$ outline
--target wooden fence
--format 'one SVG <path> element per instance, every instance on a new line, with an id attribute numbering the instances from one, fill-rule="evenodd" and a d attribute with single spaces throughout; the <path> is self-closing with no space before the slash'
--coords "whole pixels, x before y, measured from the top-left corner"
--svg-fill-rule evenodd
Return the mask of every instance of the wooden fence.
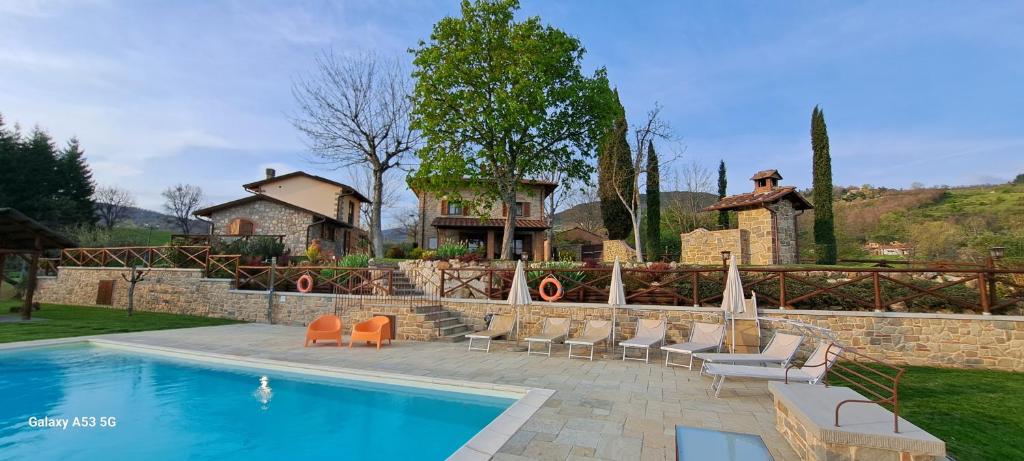
<path id="1" fill-rule="evenodd" d="M 41 262 L 41 267 L 49 275 L 55 275 L 58 266 L 77 267 L 102 267 L 117 268 L 121 267 L 176 268 L 203 269 L 205 276 L 217 278 L 233 278 L 240 260 L 240 255 L 222 255 L 212 254 L 209 246 L 148 246 L 144 247 L 80 248 L 72 248 L 63 250 L 60 257 Z"/>
<path id="2" fill-rule="evenodd" d="M 763 267 L 741 268 L 742 283 L 747 293 L 756 292 L 760 306 L 805 309 L 844 310 L 877 310 L 937 311 L 999 313 L 1024 308 L 1024 270 L 978 268 L 968 269 L 849 268 L 833 270 Z M 694 267 L 662 270 L 644 269 L 622 269 L 627 304 L 707 306 L 720 303 L 727 271 L 723 268 Z M 532 297 L 540 302 L 539 284 L 550 276 L 563 286 L 562 302 L 607 303 L 611 269 L 603 267 L 570 269 L 531 269 L 526 272 Z M 507 299 L 513 275 L 513 269 L 471 268 L 441 270 L 441 297 Z"/>

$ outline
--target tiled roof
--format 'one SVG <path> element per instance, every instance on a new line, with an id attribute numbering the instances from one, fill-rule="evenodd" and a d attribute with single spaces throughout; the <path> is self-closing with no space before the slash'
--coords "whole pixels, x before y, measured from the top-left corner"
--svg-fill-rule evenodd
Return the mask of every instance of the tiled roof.
<path id="1" fill-rule="evenodd" d="M 763 170 L 758 172 L 749 179 L 756 180 L 773 177 L 777 179 L 782 179 L 781 175 L 779 174 L 777 170 L 773 169 Z"/>
<path id="2" fill-rule="evenodd" d="M 759 205 L 765 203 L 772 203 L 784 199 L 788 199 L 792 201 L 795 209 L 800 210 L 811 209 L 814 207 L 796 191 L 795 187 L 789 186 L 772 189 L 769 191 L 747 193 L 725 197 L 718 202 L 701 210 L 704 211 L 724 210 L 748 207 Z"/>
<path id="3" fill-rule="evenodd" d="M 296 171 L 291 173 L 280 175 L 249 183 L 243 185 L 244 189 L 259 193 L 257 189 L 264 185 L 290 178 L 297 177 L 305 177 L 341 188 L 345 195 L 351 195 L 362 202 L 367 203 L 371 203 L 371 201 L 354 188 L 345 184 L 319 176 L 310 174 L 302 171 Z"/>
<path id="4" fill-rule="evenodd" d="M 505 219 L 482 219 L 471 217 L 437 217 L 432 221 L 431 225 L 435 227 L 450 228 L 503 228 L 505 224 Z M 549 228 L 543 219 L 516 219 L 516 229 L 530 229 L 541 230 Z"/>

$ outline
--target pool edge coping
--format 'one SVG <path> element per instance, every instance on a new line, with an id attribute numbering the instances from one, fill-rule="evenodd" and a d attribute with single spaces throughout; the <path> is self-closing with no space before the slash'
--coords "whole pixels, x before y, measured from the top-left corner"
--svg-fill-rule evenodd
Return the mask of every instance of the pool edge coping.
<path id="1" fill-rule="evenodd" d="M 443 378 L 439 378 L 346 368 L 224 354 L 114 340 L 96 336 L 59 338 L 5 343 L 0 343 L 0 352 L 4 351 L 79 343 L 84 343 L 113 348 L 204 362 L 265 369 L 338 379 L 394 385 L 426 389 L 515 399 L 513 403 L 448 457 L 447 460 L 486 460 L 492 458 L 500 449 L 543 405 L 554 394 L 555 390 Z"/>

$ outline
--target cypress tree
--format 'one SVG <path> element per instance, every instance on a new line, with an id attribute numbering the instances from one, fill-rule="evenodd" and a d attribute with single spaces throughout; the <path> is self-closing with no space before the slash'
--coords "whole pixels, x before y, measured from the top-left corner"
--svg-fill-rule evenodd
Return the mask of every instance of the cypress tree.
<path id="1" fill-rule="evenodd" d="M 621 104 L 617 90 L 615 90 L 615 103 L 618 108 L 614 123 L 607 131 L 602 143 L 598 158 L 598 191 L 601 207 L 602 217 L 609 239 L 616 240 L 627 239 L 632 229 L 632 223 L 627 210 L 620 200 L 616 192 L 615 182 L 619 182 L 619 188 L 627 198 L 633 192 L 632 181 L 634 171 L 627 139 L 628 125 L 626 121 L 624 108 Z"/>
<path id="2" fill-rule="evenodd" d="M 94 225 L 96 221 L 95 206 L 93 199 L 95 188 L 91 171 L 85 160 L 83 151 L 77 138 L 72 138 L 61 152 L 59 159 L 59 176 L 61 180 L 59 192 L 61 211 L 61 223 L 67 225 Z"/>
<path id="3" fill-rule="evenodd" d="M 661 241 L 660 224 L 661 220 L 660 207 L 660 167 L 658 157 L 653 146 L 653 142 L 649 142 L 647 153 L 646 200 L 646 258 L 651 261 L 657 260 L 661 252 Z"/>
<path id="4" fill-rule="evenodd" d="M 827 130 L 823 112 L 819 107 L 815 106 L 812 112 L 811 127 L 811 140 L 813 155 L 813 189 L 812 198 L 815 209 L 814 214 L 814 235 L 816 250 L 816 259 L 819 264 L 835 264 L 837 259 L 837 251 L 832 203 L 833 203 L 833 189 L 831 163 Z"/>
<path id="5" fill-rule="evenodd" d="M 727 191 L 726 167 L 723 158 L 720 162 L 718 173 L 718 197 L 720 200 L 726 197 Z M 724 210 L 718 210 L 718 224 L 721 229 L 729 229 L 729 218 L 728 211 Z"/>

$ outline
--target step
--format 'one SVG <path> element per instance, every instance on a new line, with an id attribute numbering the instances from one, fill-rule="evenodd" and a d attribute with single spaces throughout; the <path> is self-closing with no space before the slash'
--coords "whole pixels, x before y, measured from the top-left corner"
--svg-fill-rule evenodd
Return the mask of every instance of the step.
<path id="1" fill-rule="evenodd" d="M 472 331 L 470 327 L 466 325 L 461 323 L 451 325 L 436 327 L 435 330 L 439 330 L 440 336 L 448 336 L 461 333 L 462 334 L 470 333 Z"/>
<path id="2" fill-rule="evenodd" d="M 446 312 L 441 305 L 433 304 L 428 305 L 412 306 L 412 312 L 416 314 L 426 314 L 442 312 Z"/>
<path id="3" fill-rule="evenodd" d="M 444 318 L 433 319 L 432 321 L 434 324 L 435 328 L 440 327 L 445 327 L 457 325 L 461 324 L 461 320 L 456 316 L 442 317 Z"/>
<path id="4" fill-rule="evenodd" d="M 439 342 L 447 342 L 452 343 L 465 341 L 467 339 L 466 336 L 469 332 L 461 332 L 463 333 L 450 334 L 452 335 L 437 337 L 439 338 L 434 339 Z"/>

